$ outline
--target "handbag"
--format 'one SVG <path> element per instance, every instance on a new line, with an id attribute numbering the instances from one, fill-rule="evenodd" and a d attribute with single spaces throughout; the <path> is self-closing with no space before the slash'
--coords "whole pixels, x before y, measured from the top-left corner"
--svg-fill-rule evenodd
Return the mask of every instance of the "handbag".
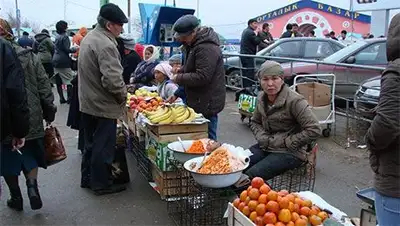
<path id="1" fill-rule="evenodd" d="M 61 136 L 58 129 L 52 125 L 48 125 L 45 130 L 45 134 L 44 138 L 45 142 L 45 158 L 47 166 L 53 165 L 67 158 L 66 152 L 63 143 Z"/>

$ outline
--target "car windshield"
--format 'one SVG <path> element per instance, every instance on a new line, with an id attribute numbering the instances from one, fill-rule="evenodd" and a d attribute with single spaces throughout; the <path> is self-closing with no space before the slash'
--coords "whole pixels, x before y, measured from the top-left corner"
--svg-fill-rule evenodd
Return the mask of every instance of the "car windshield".
<path id="1" fill-rule="evenodd" d="M 353 44 L 344 48 L 329 56 L 323 59 L 323 61 L 331 63 L 336 63 L 340 60 L 344 58 L 342 57 L 348 56 L 355 51 L 363 46 L 367 44 L 367 42 L 360 40 Z"/>

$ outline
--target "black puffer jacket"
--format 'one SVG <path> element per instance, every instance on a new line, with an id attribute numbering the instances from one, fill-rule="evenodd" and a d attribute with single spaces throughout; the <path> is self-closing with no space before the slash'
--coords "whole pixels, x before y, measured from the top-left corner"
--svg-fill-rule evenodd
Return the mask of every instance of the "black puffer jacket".
<path id="1" fill-rule="evenodd" d="M 260 37 L 257 36 L 254 31 L 251 27 L 247 27 L 242 33 L 241 38 L 240 49 L 240 53 L 243 54 L 249 54 L 253 55 L 256 54 L 257 50 L 257 46 L 259 45 L 261 41 Z"/>
<path id="2" fill-rule="evenodd" d="M 375 174 L 374 177 L 374 188 L 380 193 L 387 196 L 400 198 L 400 109 L 400 22 L 400 12 L 392 20 L 389 29 L 387 41 L 387 58 L 389 62 L 387 69 L 383 72 L 381 80 L 381 88 L 379 101 L 377 109 L 377 113 L 366 135 L 366 139 L 370 152 L 370 165 Z"/>
<path id="3" fill-rule="evenodd" d="M 0 39 L 0 67 L 1 83 L 0 87 L 1 95 L 0 97 L 1 101 L 1 141 L 3 141 L 5 137 L 11 135 L 15 137 L 22 138 L 28 134 L 29 130 L 29 112 L 25 87 L 24 74 L 22 67 L 18 60 L 15 52 L 7 41 L 1 38 Z"/>
<path id="4" fill-rule="evenodd" d="M 62 33 L 64 34 L 60 34 L 56 37 L 55 44 L 55 51 L 52 60 L 53 66 L 56 68 L 70 68 L 71 66 L 71 59 L 69 55 L 70 53 L 74 53 L 76 51 L 70 49 L 71 43 L 66 33 Z"/>
<path id="5" fill-rule="evenodd" d="M 187 97 L 187 104 L 194 109 L 197 113 L 201 113 L 206 117 L 214 116 L 223 110 L 225 103 L 226 92 L 223 59 L 218 36 L 216 32 L 212 28 L 202 27 L 197 31 L 195 39 L 190 46 L 185 46 L 184 54 L 185 58 L 184 62 L 185 62 L 182 73 L 177 75 L 175 79 L 178 84 L 184 87 Z"/>

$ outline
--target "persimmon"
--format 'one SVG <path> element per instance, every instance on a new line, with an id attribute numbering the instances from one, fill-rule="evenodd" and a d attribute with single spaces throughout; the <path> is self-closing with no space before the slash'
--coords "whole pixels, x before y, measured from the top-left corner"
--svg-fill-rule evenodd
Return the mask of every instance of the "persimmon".
<path id="1" fill-rule="evenodd" d="M 295 226 L 294 222 L 293 221 L 289 221 L 286 225 L 287 226 Z"/>
<path id="2" fill-rule="evenodd" d="M 251 181 L 251 186 L 254 188 L 259 189 L 263 184 L 264 186 L 264 180 L 260 177 L 254 177 Z"/>
<path id="3" fill-rule="evenodd" d="M 266 204 L 268 202 L 267 195 L 265 194 L 261 194 L 258 199 L 258 202 L 261 203 Z"/>
<path id="4" fill-rule="evenodd" d="M 233 204 L 237 209 L 239 205 L 241 201 L 240 202 L 240 198 L 236 198 L 233 202 Z"/>
<path id="5" fill-rule="evenodd" d="M 277 222 L 277 218 L 275 213 L 270 212 L 266 212 L 268 213 L 265 213 L 264 217 L 263 217 L 265 225 L 266 224 L 275 224 Z"/>
<path id="6" fill-rule="evenodd" d="M 304 200 L 304 205 L 302 205 L 310 208 L 312 207 L 312 203 L 311 200 Z"/>
<path id="7" fill-rule="evenodd" d="M 293 194 L 289 194 L 285 196 L 288 200 L 289 198 L 289 201 L 295 203 L 295 196 Z"/>
<path id="8" fill-rule="evenodd" d="M 264 216 L 264 215 L 266 212 L 266 205 L 262 203 L 260 204 L 258 204 L 256 208 L 256 211 L 259 216 Z"/>
<path id="9" fill-rule="evenodd" d="M 300 198 L 295 198 L 295 199 L 294 203 L 299 205 L 301 207 L 305 206 L 304 205 L 304 201 Z"/>
<path id="10" fill-rule="evenodd" d="M 271 189 L 267 184 L 263 184 L 259 189 L 261 194 L 268 194 L 269 191 L 271 191 Z"/>
<path id="11" fill-rule="evenodd" d="M 270 212 L 277 213 L 275 214 L 279 213 L 279 204 L 275 201 L 269 201 L 266 206 L 267 211 Z"/>
<path id="12" fill-rule="evenodd" d="M 320 211 L 318 207 L 314 206 L 312 206 L 310 210 L 309 216 L 310 215 L 318 215 L 318 214 Z"/>
<path id="13" fill-rule="evenodd" d="M 242 209 L 242 213 L 247 216 L 249 216 L 251 212 L 249 207 L 247 206 L 246 206 Z"/>
<path id="14" fill-rule="evenodd" d="M 248 204 L 251 200 L 250 197 L 246 197 L 246 200 L 244 201 L 247 206 Z"/>
<path id="15" fill-rule="evenodd" d="M 308 216 L 310 215 L 310 210 L 311 212 L 310 208 L 306 207 L 301 207 L 300 212 L 301 215 Z"/>
<path id="16" fill-rule="evenodd" d="M 274 225 L 277 226 L 287 226 L 285 224 L 281 222 L 278 222 Z"/>
<path id="17" fill-rule="evenodd" d="M 322 220 L 323 221 L 324 221 L 330 216 L 324 211 L 320 212 L 319 212 L 317 216 L 319 216 Z"/>
<path id="18" fill-rule="evenodd" d="M 288 191 L 283 189 L 284 190 L 279 191 L 283 194 L 284 194 L 284 196 L 288 195 L 290 193 Z"/>
<path id="19" fill-rule="evenodd" d="M 247 192 L 251 192 L 249 191 L 254 187 L 250 186 L 247 188 Z"/>
<path id="20" fill-rule="evenodd" d="M 319 217 L 315 215 L 312 215 L 309 219 L 309 220 L 311 224 L 311 225 L 316 226 L 321 225 L 322 223 L 322 219 Z"/>
<path id="21" fill-rule="evenodd" d="M 282 209 L 279 211 L 278 218 L 279 220 L 284 223 L 287 223 L 291 221 L 291 214 L 289 210 L 287 209 Z"/>
<path id="22" fill-rule="evenodd" d="M 246 206 L 244 202 L 242 202 L 238 205 L 238 209 L 242 212 L 244 207 Z"/>
<path id="23" fill-rule="evenodd" d="M 294 212 L 292 212 L 291 215 L 292 215 L 291 219 L 294 223 L 295 222 L 299 219 L 300 219 L 300 215 L 298 213 Z"/>
<path id="24" fill-rule="evenodd" d="M 289 201 L 286 197 L 282 197 L 280 201 L 278 202 L 281 209 L 288 209 L 289 205 Z"/>
<path id="25" fill-rule="evenodd" d="M 268 192 L 267 197 L 268 195 L 268 200 L 272 201 L 276 201 L 278 196 L 277 192 L 272 190 Z"/>
<path id="26" fill-rule="evenodd" d="M 253 188 L 249 191 L 251 192 L 248 192 L 248 196 L 253 200 L 258 200 L 258 199 L 260 195 L 260 193 L 258 189 L 257 188 Z"/>
<path id="27" fill-rule="evenodd" d="M 257 212 L 254 211 L 250 213 L 249 218 L 252 222 L 255 222 L 256 218 L 258 217 Z"/>
<path id="28" fill-rule="evenodd" d="M 300 218 L 295 221 L 295 226 L 307 226 L 307 221 L 303 219 Z"/>
<path id="29" fill-rule="evenodd" d="M 263 221 L 263 217 L 262 216 L 258 216 L 254 222 L 256 226 L 264 226 L 265 225 Z"/>
<path id="30" fill-rule="evenodd" d="M 288 208 L 286 209 L 288 209 L 292 212 L 296 211 L 295 210 L 295 207 L 293 202 L 289 202 Z"/>
<path id="31" fill-rule="evenodd" d="M 255 211 L 258 204 L 258 201 L 252 200 L 250 202 L 249 200 L 248 207 L 249 207 L 251 211 Z"/>
<path id="32" fill-rule="evenodd" d="M 242 191 L 240 195 L 240 199 L 243 203 L 245 201 L 248 196 L 248 192 L 245 190 L 246 191 Z"/>
<path id="33" fill-rule="evenodd" d="M 293 211 L 297 213 L 300 213 L 300 206 L 298 204 L 294 204 L 294 210 Z"/>

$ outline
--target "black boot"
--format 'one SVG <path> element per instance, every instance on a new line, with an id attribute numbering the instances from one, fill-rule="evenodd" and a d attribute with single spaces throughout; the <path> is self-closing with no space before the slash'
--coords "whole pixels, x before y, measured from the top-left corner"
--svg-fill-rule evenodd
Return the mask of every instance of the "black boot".
<path id="1" fill-rule="evenodd" d="M 8 176 L 4 177 L 7 184 L 9 188 L 11 197 L 7 202 L 7 206 L 17 211 L 22 211 L 23 209 L 23 200 L 20 188 L 18 184 L 18 176 Z"/>
<path id="2" fill-rule="evenodd" d="M 67 85 L 67 104 L 70 104 L 72 99 L 73 92 L 73 88 L 72 85 Z"/>
<path id="3" fill-rule="evenodd" d="M 32 210 L 36 210 L 42 208 L 42 201 L 40 196 L 38 187 L 36 179 L 27 179 L 26 182 L 28 194 L 29 199 Z"/>
<path id="4" fill-rule="evenodd" d="M 17 211 L 22 211 L 23 209 L 23 200 L 20 188 L 19 187 L 17 188 L 10 188 L 10 190 L 11 198 L 7 201 L 7 205 L 8 207 Z"/>
<path id="5" fill-rule="evenodd" d="M 57 85 L 57 91 L 59 95 L 60 100 L 60 104 L 64 104 L 67 103 L 67 102 L 64 97 L 62 86 L 63 85 Z"/>

